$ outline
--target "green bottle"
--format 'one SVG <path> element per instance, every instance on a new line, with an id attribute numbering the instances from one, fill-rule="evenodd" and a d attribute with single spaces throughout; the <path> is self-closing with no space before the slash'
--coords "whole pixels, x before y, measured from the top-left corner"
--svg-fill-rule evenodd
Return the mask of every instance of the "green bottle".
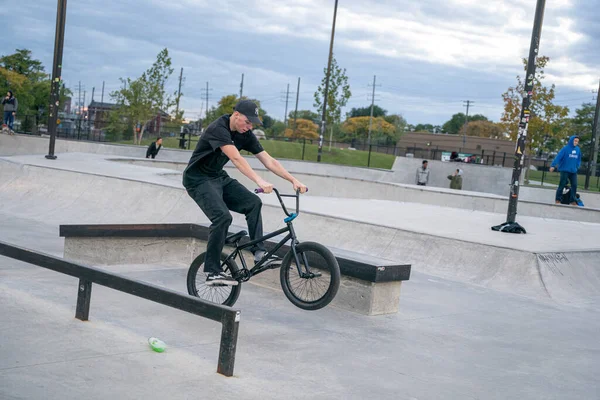
<path id="1" fill-rule="evenodd" d="M 151 348 L 156 352 L 157 352 L 161 353 L 165 351 L 166 345 L 164 342 L 157 338 L 152 337 L 148 339 L 148 342 Z"/>

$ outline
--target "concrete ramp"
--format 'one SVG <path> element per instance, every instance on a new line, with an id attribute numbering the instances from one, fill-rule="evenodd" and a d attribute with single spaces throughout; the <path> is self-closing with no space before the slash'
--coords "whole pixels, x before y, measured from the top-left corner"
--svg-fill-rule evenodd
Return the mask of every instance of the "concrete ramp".
<path id="1" fill-rule="evenodd" d="M 600 224 L 528 217 L 519 217 L 519 221 L 528 229 L 528 235 L 512 235 L 490 231 L 491 226 L 503 222 L 506 215 L 421 204 L 362 199 L 344 199 L 306 195 L 301 198 L 301 214 L 294 224 L 300 239 L 317 241 L 329 246 L 411 264 L 414 271 L 545 301 L 584 307 L 599 303 L 600 279 L 600 245 L 596 239 L 600 234 Z M 40 157 L 30 164 L 18 163 L 13 159 L 0 159 L 0 212 L 56 225 L 56 235 L 60 224 L 94 223 L 162 223 L 171 222 L 204 223 L 208 221 L 178 182 L 163 175 L 173 171 L 116 163 L 89 157 L 61 155 L 58 160 L 50 161 Z M 275 196 L 262 196 L 265 231 L 273 231 L 283 226 L 283 215 Z M 245 226 L 244 217 L 233 213 L 235 225 Z M 79 173 L 84 165 L 88 170 Z"/>
<path id="2" fill-rule="evenodd" d="M 600 301 L 600 252 L 596 251 L 578 252 L 544 253 L 537 254 L 537 261 L 541 279 L 544 286 L 551 298 L 558 302 L 563 303 L 598 304 Z"/>

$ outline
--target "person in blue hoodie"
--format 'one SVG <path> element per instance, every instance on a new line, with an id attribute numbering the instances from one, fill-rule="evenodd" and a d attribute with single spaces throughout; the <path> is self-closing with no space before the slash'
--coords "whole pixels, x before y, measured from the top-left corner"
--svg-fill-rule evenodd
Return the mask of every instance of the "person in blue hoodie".
<path id="1" fill-rule="evenodd" d="M 579 140 L 578 136 L 575 135 L 570 137 L 568 144 L 562 148 L 554 160 L 551 165 L 550 172 L 554 171 L 556 167 L 560 173 L 560 182 L 556 194 L 555 200 L 556 204 L 561 204 L 561 198 L 564 187 L 567 185 L 567 181 L 569 181 L 571 186 L 570 197 L 570 205 L 577 205 L 576 195 L 577 189 L 577 173 L 581 164 L 581 152 L 578 146 Z"/>

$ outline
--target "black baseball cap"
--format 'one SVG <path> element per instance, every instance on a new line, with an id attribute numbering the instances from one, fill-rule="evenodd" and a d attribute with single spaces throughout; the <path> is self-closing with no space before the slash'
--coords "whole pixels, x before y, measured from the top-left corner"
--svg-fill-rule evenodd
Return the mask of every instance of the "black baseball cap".
<path id="1" fill-rule="evenodd" d="M 262 123 L 258 116 L 259 116 L 259 108 L 255 103 L 250 100 L 242 100 L 238 102 L 234 108 L 234 110 L 242 114 L 247 117 L 250 122 L 257 125 L 262 125 Z"/>

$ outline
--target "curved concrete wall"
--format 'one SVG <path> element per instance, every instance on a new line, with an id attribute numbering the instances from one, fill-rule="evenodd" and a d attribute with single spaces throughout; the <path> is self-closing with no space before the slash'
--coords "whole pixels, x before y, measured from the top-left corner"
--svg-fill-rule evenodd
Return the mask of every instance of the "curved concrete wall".
<path id="1" fill-rule="evenodd" d="M 592 289 L 580 294 L 576 288 L 582 285 L 578 280 L 594 278 L 593 261 L 598 259 L 598 252 L 578 252 L 573 260 L 569 254 L 560 256 L 543 255 L 541 264 L 536 254 L 514 249 L 469 242 L 456 238 L 443 237 L 390 227 L 374 225 L 363 221 L 324 215 L 309 209 L 302 211 L 302 216 L 294 224 L 299 237 L 320 242 L 324 245 L 412 264 L 414 270 L 451 279 L 536 298 L 546 298 L 558 293 L 561 301 L 585 303 Z M 56 225 L 57 231 L 60 224 L 93 223 L 167 223 L 172 222 L 207 223 L 206 218 L 182 188 L 88 174 L 16 164 L 0 160 L 0 212 Z M 273 231 L 283 226 L 281 210 L 278 205 L 265 203 L 263 214 L 266 231 Z M 569 270 L 569 282 L 555 274 L 555 261 L 545 266 L 551 257 L 569 261 L 574 268 Z M 234 214 L 234 225 L 245 226 L 243 216 Z"/>

